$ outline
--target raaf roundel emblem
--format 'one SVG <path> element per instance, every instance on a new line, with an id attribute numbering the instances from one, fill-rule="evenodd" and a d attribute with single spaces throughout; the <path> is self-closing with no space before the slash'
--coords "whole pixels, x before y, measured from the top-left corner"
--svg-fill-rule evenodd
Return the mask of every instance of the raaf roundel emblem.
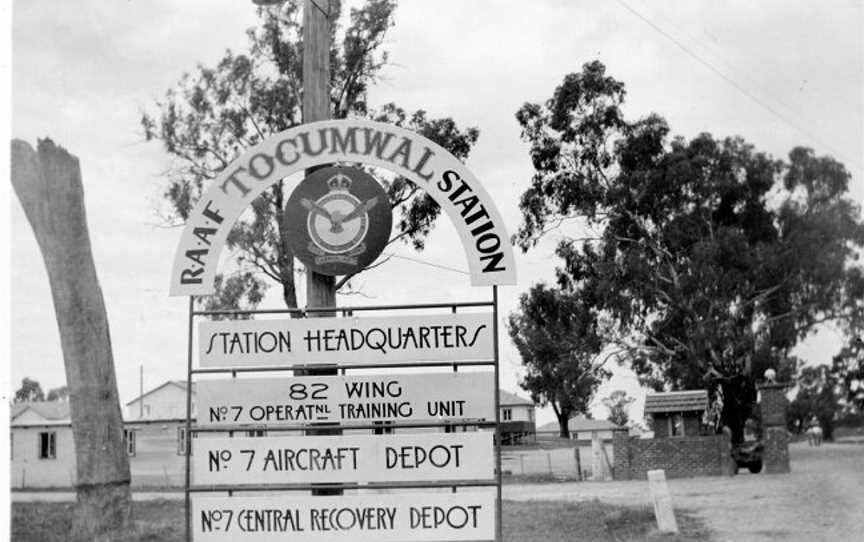
<path id="1" fill-rule="evenodd" d="M 389 239 L 392 223 L 392 214 L 389 199 L 383 188 L 369 174 L 355 168 L 327 167 L 315 171 L 298 184 L 288 201 L 285 212 L 285 221 L 289 234 L 289 243 L 296 257 L 309 269 L 325 275 L 344 275 L 358 272 L 370 264 L 379 256 Z"/>

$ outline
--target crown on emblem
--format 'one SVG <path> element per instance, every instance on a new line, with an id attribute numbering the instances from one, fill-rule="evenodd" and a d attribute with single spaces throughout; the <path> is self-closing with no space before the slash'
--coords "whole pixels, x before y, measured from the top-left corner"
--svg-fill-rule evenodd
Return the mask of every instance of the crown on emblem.
<path id="1" fill-rule="evenodd" d="M 345 175 L 340 173 L 338 173 L 330 178 L 327 182 L 330 191 L 348 191 L 352 183 L 351 179 Z"/>

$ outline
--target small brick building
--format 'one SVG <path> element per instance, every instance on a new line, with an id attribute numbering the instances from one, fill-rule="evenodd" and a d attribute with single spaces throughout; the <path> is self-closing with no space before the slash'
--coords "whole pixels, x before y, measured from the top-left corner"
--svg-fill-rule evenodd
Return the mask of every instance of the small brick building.
<path id="1" fill-rule="evenodd" d="M 649 393 L 646 397 L 644 413 L 652 417 L 652 425 L 655 439 L 661 438 L 690 437 L 708 435 L 702 423 L 703 412 L 708 408 L 708 396 L 706 390 L 689 390 L 684 391 L 657 393 Z"/>
<path id="2" fill-rule="evenodd" d="M 647 394 L 644 413 L 651 416 L 654 435 L 652 439 L 641 439 L 629 436 L 625 429 L 615 431 L 613 438 L 614 466 L 613 476 L 615 480 L 646 479 L 648 470 L 663 469 L 669 478 L 732 474 L 734 468 L 731 456 L 731 440 L 728 430 L 720 434 L 712 434 L 702 423 L 703 412 L 708 408 L 708 396 L 706 390 L 691 390 L 685 391 Z"/>

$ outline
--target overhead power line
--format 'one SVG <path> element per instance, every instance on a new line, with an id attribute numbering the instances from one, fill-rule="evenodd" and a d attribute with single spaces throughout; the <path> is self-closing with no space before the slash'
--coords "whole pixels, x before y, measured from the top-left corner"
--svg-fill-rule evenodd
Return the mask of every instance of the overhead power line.
<path id="1" fill-rule="evenodd" d="M 854 160 L 850 160 L 830 144 L 824 141 L 821 137 L 790 119 L 723 72 L 712 64 L 691 50 L 679 40 L 667 32 L 661 27 L 622 0 L 616 0 L 619 4 L 674 44 L 692 58 L 714 73 L 739 92 L 764 109 L 772 114 L 784 123 L 829 150 L 839 158 L 852 164 L 856 164 L 860 170 L 864 165 Z"/>
<path id="2" fill-rule="evenodd" d="M 392 257 L 405 260 L 424 265 L 466 275 L 469 275 L 470 273 L 461 269 L 459 269 L 423 260 L 416 258 L 409 257 L 396 254 L 391 254 L 388 256 Z"/>

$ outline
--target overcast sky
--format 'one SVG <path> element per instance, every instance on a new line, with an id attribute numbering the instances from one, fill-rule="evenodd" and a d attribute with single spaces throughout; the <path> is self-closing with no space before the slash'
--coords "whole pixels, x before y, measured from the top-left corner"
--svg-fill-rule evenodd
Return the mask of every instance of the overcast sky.
<path id="1" fill-rule="evenodd" d="M 864 67 L 861 0 L 793 1 L 443 1 L 401 1 L 386 43 L 391 63 L 368 98 L 373 107 L 392 101 L 407 109 L 425 108 L 431 116 L 451 116 L 462 126 L 477 126 L 482 134 L 467 164 L 497 203 L 511 234 L 519 227 L 518 198 L 531 177 L 530 161 L 513 114 L 526 101 L 545 101 L 567 73 L 579 71 L 584 63 L 598 59 L 628 88 L 626 112 L 633 119 L 655 111 L 668 119 L 673 132 L 690 138 L 705 130 L 719 137 L 738 135 L 777 157 L 784 157 L 793 146 L 805 145 L 841 160 L 852 173 L 851 194 L 862 201 L 862 127 L 864 123 Z M 245 29 L 256 22 L 253 4 L 235 0 L 153 0 L 56 2 L 51 0 L 18 0 L 13 6 L 12 136 L 35 144 L 37 138 L 48 136 L 80 158 L 94 256 L 108 311 L 121 400 L 125 403 L 137 394 L 139 365 L 144 365 L 144 388 L 185 377 L 186 299 L 167 297 L 170 264 L 181 230 L 161 228 L 155 209 L 162 190 L 167 157 L 158 143 L 145 143 L 139 125 L 140 114 L 198 62 L 212 66 L 227 48 L 244 50 Z M 13 195 L 11 206 L 11 385 L 15 388 L 26 375 L 39 380 L 46 391 L 65 382 L 58 332 L 44 266 L 30 228 Z M 422 254 L 400 246 L 396 254 L 427 263 L 397 258 L 359 282 L 370 299 L 341 299 L 348 304 L 429 302 L 491 298 L 490 288 L 470 288 L 466 274 L 432 266 L 467 269 L 457 238 L 446 218 L 440 221 Z M 517 257 L 518 286 L 501 288 L 502 317 L 515 308 L 518 295 L 535 282 L 553 278 L 555 235 L 530 252 Z M 519 358 L 501 326 L 502 388 L 518 391 Z M 838 338 L 826 330 L 799 351 L 813 363 L 830 360 Z M 634 377 L 616 368 L 616 378 L 600 390 L 600 397 L 619 387 L 638 393 Z M 278 306 L 278 289 L 274 288 L 265 306 Z M 540 423 L 553 419 L 548 409 L 538 416 Z"/>

